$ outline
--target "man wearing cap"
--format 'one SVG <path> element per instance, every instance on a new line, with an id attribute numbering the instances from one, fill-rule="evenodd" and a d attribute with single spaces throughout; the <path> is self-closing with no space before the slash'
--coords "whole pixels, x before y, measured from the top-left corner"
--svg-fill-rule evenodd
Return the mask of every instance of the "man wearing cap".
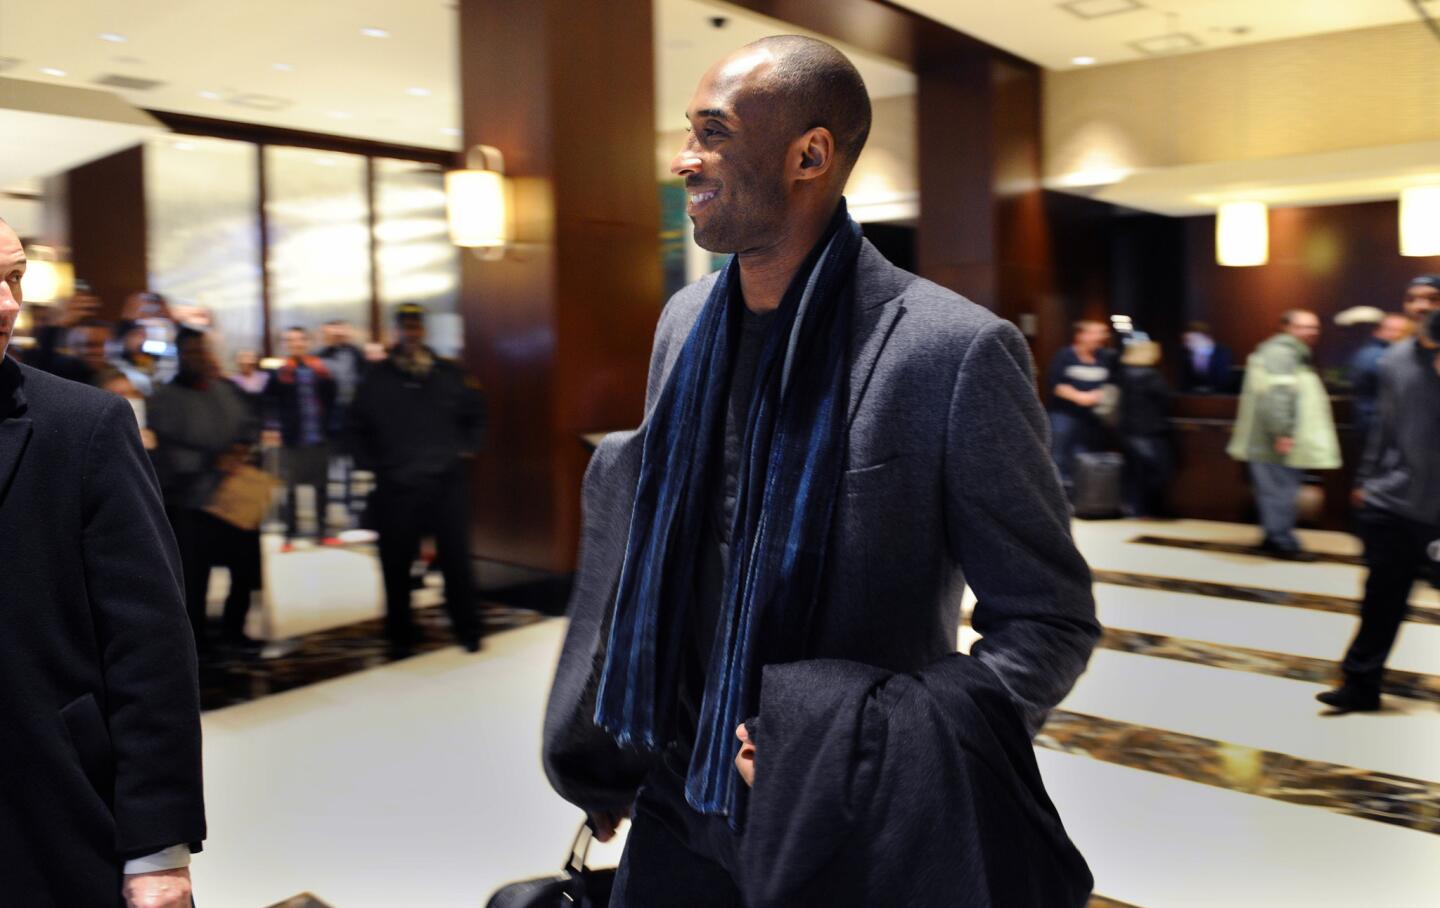
<path id="1" fill-rule="evenodd" d="M 1410 282 L 1403 299 L 1404 312 L 1415 324 L 1418 329 L 1429 313 L 1440 309 L 1440 274 L 1429 274 L 1416 277 Z"/>
<path id="2" fill-rule="evenodd" d="M 386 631 L 395 656 L 407 655 L 416 641 L 410 606 L 410 570 L 423 535 L 433 534 L 444 579 L 446 603 L 456 637 L 469 652 L 478 650 L 482 630 L 473 603 L 473 579 L 468 547 L 468 461 L 480 447 L 484 425 L 484 399 L 457 364 L 439 357 L 426 344 L 425 310 L 416 304 L 403 304 L 396 311 L 397 342 L 388 356 L 365 373 L 348 412 L 350 443 L 358 467 L 374 472 L 378 484 L 372 501 L 386 595 Z"/>

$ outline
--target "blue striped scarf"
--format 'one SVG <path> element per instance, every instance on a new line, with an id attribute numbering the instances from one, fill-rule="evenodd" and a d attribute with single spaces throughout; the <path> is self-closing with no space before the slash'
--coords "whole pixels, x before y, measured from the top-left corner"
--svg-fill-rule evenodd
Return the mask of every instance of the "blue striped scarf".
<path id="1" fill-rule="evenodd" d="M 686 799 L 698 812 L 728 816 L 738 829 L 735 728 L 757 709 L 759 670 L 766 664 L 801 658 L 810 614 L 819 592 L 835 497 L 845 453 L 846 359 L 855 268 L 862 234 L 842 203 L 827 231 L 789 286 L 763 344 L 744 433 L 729 563 L 721 597 L 719 621 L 706 675 L 697 737 L 686 780 Z M 627 545 L 597 697 L 595 721 L 622 744 L 657 751 L 673 740 L 685 641 L 689 633 L 702 528 L 719 461 L 717 439 L 723 431 L 730 369 L 742 315 L 738 258 L 734 256 L 717 280 L 649 418 Z"/>

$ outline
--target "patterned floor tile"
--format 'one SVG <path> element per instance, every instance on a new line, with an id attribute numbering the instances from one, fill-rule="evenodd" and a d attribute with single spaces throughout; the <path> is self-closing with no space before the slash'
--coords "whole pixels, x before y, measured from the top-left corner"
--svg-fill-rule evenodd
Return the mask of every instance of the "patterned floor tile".
<path id="1" fill-rule="evenodd" d="M 1320 807 L 1334 812 L 1432 834 L 1440 834 L 1440 783 L 1432 783 L 1368 770 L 1308 760 L 1256 748 L 1057 709 L 1035 741 L 1040 747 L 1285 802 Z"/>

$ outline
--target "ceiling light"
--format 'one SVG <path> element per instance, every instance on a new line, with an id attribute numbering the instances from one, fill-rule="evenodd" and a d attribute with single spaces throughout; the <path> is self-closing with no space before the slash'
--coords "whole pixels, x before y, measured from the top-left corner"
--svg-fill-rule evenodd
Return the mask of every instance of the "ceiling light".
<path id="1" fill-rule="evenodd" d="M 1402 256 L 1431 256 L 1440 255 L 1440 185 L 1404 188 L 1400 197 L 1400 251 Z"/>
<path id="2" fill-rule="evenodd" d="M 366 37 L 383 39 L 390 37 L 390 33 L 384 29 L 372 27 L 361 28 L 361 34 Z"/>
<path id="3" fill-rule="evenodd" d="M 1239 267 L 1264 265 L 1268 260 L 1268 208 L 1264 203 L 1249 201 L 1226 202 L 1219 206 L 1216 224 L 1216 246 L 1217 262 L 1223 266 Z"/>
<path id="4" fill-rule="evenodd" d="M 457 137 L 462 135 L 462 130 L 455 127 L 444 127 L 439 131 L 446 136 Z"/>
<path id="5" fill-rule="evenodd" d="M 49 67 L 40 68 L 40 73 L 55 77 L 65 77 L 68 73 L 65 71 L 57 68 Z"/>
<path id="6" fill-rule="evenodd" d="M 209 100 L 220 100 L 223 96 L 221 92 L 210 90 L 205 90 L 198 93 L 199 97 Z"/>
<path id="7" fill-rule="evenodd" d="M 326 157 L 327 158 L 319 158 L 314 161 L 318 166 L 327 167 L 334 167 L 337 163 L 335 159 Z"/>
<path id="8" fill-rule="evenodd" d="M 336 119 L 349 119 L 353 117 L 353 114 L 345 111 L 330 111 L 327 116 Z"/>
<path id="9" fill-rule="evenodd" d="M 98 35 L 99 39 L 106 42 L 119 44 L 128 42 L 128 37 L 115 33 L 106 32 Z"/>
<path id="10" fill-rule="evenodd" d="M 177 141 L 171 144 L 175 150 L 184 151 L 190 151 L 196 148 L 195 142 L 186 141 Z"/>
<path id="11" fill-rule="evenodd" d="M 284 63 L 274 63 L 272 65 L 275 70 L 283 72 L 292 72 L 295 68 L 292 64 Z"/>
<path id="12" fill-rule="evenodd" d="M 416 97 L 427 97 L 433 93 L 428 89 L 420 87 L 411 87 L 406 90 L 406 94 Z"/>
<path id="13" fill-rule="evenodd" d="M 1071 63 L 1076 66 L 1088 66 L 1096 64 L 1096 58 L 1089 56 L 1079 56 L 1072 58 Z"/>

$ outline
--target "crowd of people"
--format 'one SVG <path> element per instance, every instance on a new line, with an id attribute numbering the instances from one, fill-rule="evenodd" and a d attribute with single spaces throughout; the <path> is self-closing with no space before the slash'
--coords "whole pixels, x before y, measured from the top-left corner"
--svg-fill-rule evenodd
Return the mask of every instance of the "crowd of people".
<path id="1" fill-rule="evenodd" d="M 1364 453 L 1356 468 L 1351 511 L 1368 570 L 1360 627 L 1343 661 L 1343 684 L 1318 696 L 1322 703 L 1340 712 L 1378 710 L 1384 668 L 1404 617 L 1412 585 L 1428 573 L 1440 584 L 1440 361 L 1440 275 L 1422 275 L 1406 286 L 1401 312 L 1377 313 L 1369 339 L 1351 355 L 1340 391 L 1352 397 L 1352 423 Z M 1278 332 L 1259 345 L 1237 371 L 1233 353 L 1213 338 L 1207 325 L 1191 324 L 1184 336 L 1185 355 L 1178 370 L 1185 392 L 1203 394 L 1239 393 L 1238 411 L 1227 454 L 1247 467 L 1263 534 L 1258 551 L 1276 558 L 1302 562 L 1315 561 L 1297 536 L 1302 488 L 1311 473 L 1341 468 L 1343 456 L 1330 393 L 1314 361 L 1323 326 L 1316 313 L 1298 309 L 1284 313 Z M 1049 370 L 1053 458 L 1078 516 L 1161 516 L 1175 458 L 1168 437 L 1171 388 L 1157 370 L 1160 347 L 1144 335 L 1126 331 L 1120 352 L 1111 347 L 1111 326 L 1096 320 L 1077 323 L 1072 344 L 1058 352 Z"/>
<path id="2" fill-rule="evenodd" d="M 467 499 L 462 464 L 480 445 L 484 421 L 483 398 L 461 370 L 426 346 L 425 309 L 409 303 L 396 309 L 393 347 L 357 343 L 357 328 L 341 319 L 320 326 L 318 347 L 311 329 L 296 324 L 282 331 L 279 357 L 272 360 L 247 347 L 225 356 L 205 310 L 170 305 L 162 295 L 146 292 L 131 294 L 115 321 L 103 319 L 104 304 L 82 281 L 68 302 L 34 309 L 29 343 L 12 345 L 9 355 L 37 369 L 114 393 L 130 403 L 160 485 L 165 510 L 178 544 L 188 610 L 200 655 L 255 655 L 264 645 L 244 632 L 252 602 L 264 585 L 261 534 L 283 486 L 283 540 L 276 551 L 284 556 L 304 546 L 341 547 L 344 533 L 364 527 L 379 535 L 389 640 L 397 656 L 408 652 L 416 640 L 409 601 L 423 536 L 433 536 L 455 635 L 468 650 L 479 649 L 480 633 L 465 547 Z M 210 574 L 216 565 L 227 568 L 231 582 L 218 628 L 211 628 L 206 613 Z M 302 507 L 300 488 L 311 489 L 313 508 Z M 339 508 L 332 507 L 332 487 L 340 489 Z"/>

